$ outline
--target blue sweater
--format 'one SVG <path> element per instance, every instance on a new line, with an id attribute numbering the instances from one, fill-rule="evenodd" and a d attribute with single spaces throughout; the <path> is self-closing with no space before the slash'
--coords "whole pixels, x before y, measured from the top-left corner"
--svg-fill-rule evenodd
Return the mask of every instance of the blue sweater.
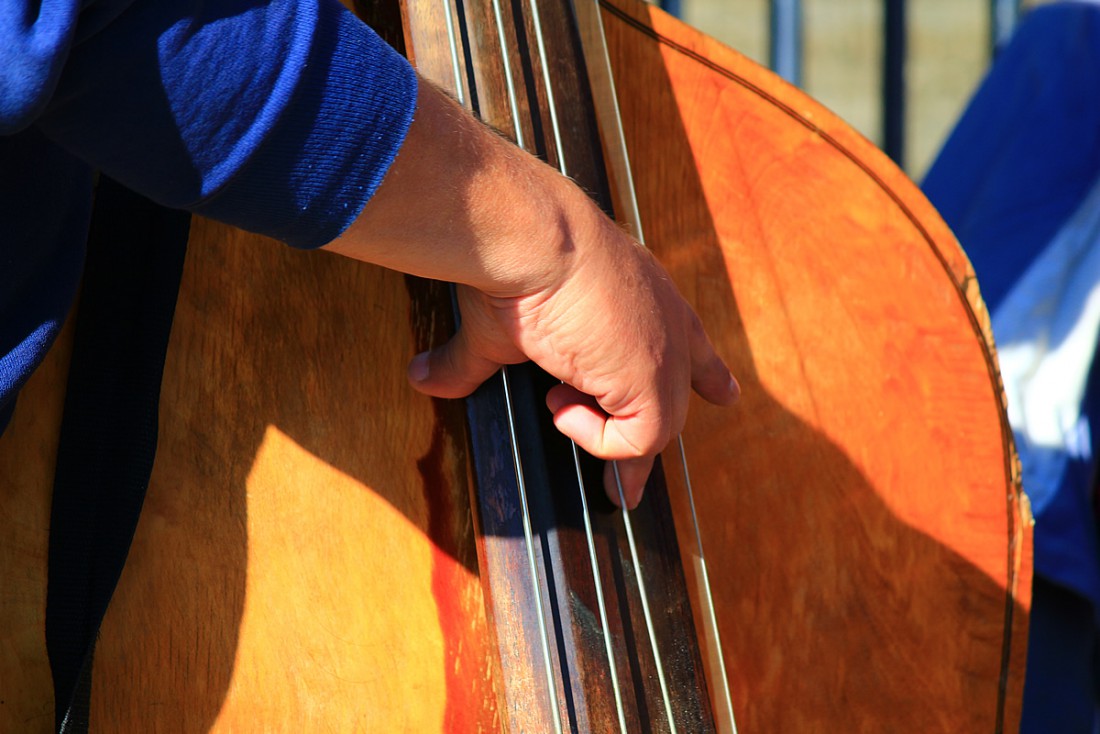
<path id="1" fill-rule="evenodd" d="M 408 63 L 334 0 L 6 0 L 0 4 L 0 431 L 7 424 L 18 390 L 49 348 L 71 305 L 80 276 L 92 193 L 92 171 L 99 170 L 159 203 L 210 217 L 308 249 L 328 243 L 350 224 L 380 183 L 406 134 L 416 102 L 416 78 Z"/>

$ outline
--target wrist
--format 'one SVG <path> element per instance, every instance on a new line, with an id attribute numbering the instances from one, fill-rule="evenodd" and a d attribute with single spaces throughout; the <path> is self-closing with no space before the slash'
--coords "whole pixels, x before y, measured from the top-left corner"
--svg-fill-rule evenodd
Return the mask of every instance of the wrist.
<path id="1" fill-rule="evenodd" d="M 497 298 L 521 297 L 556 287 L 575 267 L 581 252 L 603 225 L 601 212 L 574 183 L 485 127 L 429 83 L 421 82 L 416 113 L 404 144 L 377 192 L 345 233 L 324 248 L 415 275 L 467 284 Z"/>

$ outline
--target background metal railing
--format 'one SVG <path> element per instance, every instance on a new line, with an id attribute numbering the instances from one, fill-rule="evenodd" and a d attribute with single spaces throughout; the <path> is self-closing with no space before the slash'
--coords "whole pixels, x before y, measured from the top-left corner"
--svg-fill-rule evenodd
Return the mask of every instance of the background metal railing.
<path id="1" fill-rule="evenodd" d="M 878 130 L 865 130 L 890 157 L 907 170 L 907 125 L 914 124 L 908 106 L 910 100 L 909 75 L 912 33 L 910 11 L 921 11 L 928 3 L 921 0 L 874 0 L 880 4 L 880 63 L 877 108 Z M 767 50 L 764 62 L 784 78 L 799 86 L 804 86 L 807 54 L 806 36 L 818 29 L 807 25 L 804 0 L 767 0 Z M 971 43 L 985 47 L 988 60 L 1011 33 L 1021 12 L 1021 0 L 977 0 L 988 5 L 985 37 L 973 33 Z M 711 18 L 744 12 L 747 0 L 655 0 L 668 12 L 685 17 L 684 12 L 706 5 Z M 824 13 L 850 12 L 851 0 L 818 0 L 818 18 Z M 707 32 L 712 32 L 707 26 L 696 21 L 689 12 L 686 17 Z M 942 120 L 938 127 L 947 127 L 953 120 Z M 918 162 L 918 169 L 928 161 Z"/>

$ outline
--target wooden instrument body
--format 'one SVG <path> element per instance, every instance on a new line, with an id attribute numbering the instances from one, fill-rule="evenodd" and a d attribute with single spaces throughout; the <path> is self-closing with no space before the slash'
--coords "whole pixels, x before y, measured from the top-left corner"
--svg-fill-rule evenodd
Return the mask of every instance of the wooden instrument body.
<path id="1" fill-rule="evenodd" d="M 697 309 L 743 387 L 738 409 L 726 412 L 696 401 L 685 435 L 708 561 L 715 573 L 716 604 L 740 731 L 1014 731 L 1017 727 L 1022 695 L 1030 580 L 1030 513 L 1021 490 L 986 316 L 969 263 L 950 231 L 912 183 L 875 148 L 829 112 L 744 58 L 657 12 L 608 2 L 604 15 L 648 241 Z"/>
<path id="2" fill-rule="evenodd" d="M 727 411 L 696 404 L 684 435 L 740 731 L 1011 731 L 1018 722 L 1030 577 L 1029 517 L 1021 496 L 986 327 L 965 256 L 917 190 L 876 151 L 826 111 L 732 52 L 645 6 L 615 2 L 604 14 L 648 239 L 702 317 L 745 388 L 741 405 Z M 446 295 L 402 276 L 321 253 L 301 253 L 210 222 L 195 222 L 163 384 L 159 452 L 137 537 L 96 648 L 92 731 L 501 731 L 508 719 L 492 607 L 487 605 L 471 491 L 467 431 L 461 406 L 420 397 L 405 385 L 404 364 L 413 351 L 446 338 L 452 325 L 435 307 Z M 43 632 L 49 493 L 68 351 L 63 337 L 21 396 L 14 422 L 0 442 L 0 511 L 7 520 L 0 561 L 6 592 L 0 600 L 0 731 L 50 731 L 52 696 Z M 678 471 L 668 471 L 684 561 L 696 556 Z"/>

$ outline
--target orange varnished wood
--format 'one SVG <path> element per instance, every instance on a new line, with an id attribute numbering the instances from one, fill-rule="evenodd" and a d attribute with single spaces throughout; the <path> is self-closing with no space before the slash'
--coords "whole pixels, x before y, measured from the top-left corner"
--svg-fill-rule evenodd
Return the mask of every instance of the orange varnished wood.
<path id="1" fill-rule="evenodd" d="M 0 440 L 0 522 L 4 527 L 0 541 L 0 641 L 0 732 L 53 732 L 53 700 L 51 675 L 45 649 L 45 618 L 47 579 L 47 556 L 50 516 L 50 499 L 72 339 L 71 324 L 63 330 L 46 360 L 28 381 L 21 394 L 12 421 Z"/>
<path id="2" fill-rule="evenodd" d="M 655 11 L 614 0 L 625 11 L 604 13 L 649 242 L 696 306 L 745 389 L 741 405 L 729 412 L 696 403 L 685 436 L 740 731 L 1013 731 L 1018 724 L 1030 579 L 1030 520 L 1013 459 L 984 315 L 965 256 L 916 188 L 877 151 L 824 109 L 739 56 Z M 415 395 L 403 377 L 408 355 L 445 335 L 451 326 L 421 284 L 321 253 L 303 253 L 202 220 L 195 222 L 165 374 L 159 453 L 137 537 L 96 648 L 91 731 L 286 731 L 473 732 L 502 730 L 500 664 L 477 563 L 462 409 Z M 64 337 L 22 394 L 13 424 L 0 440 L 0 574 L 0 731 L 50 732 L 53 706 L 43 629 L 50 483 L 68 352 Z M 685 561 L 693 556 L 693 535 L 681 500 L 676 517 Z M 420 62 L 439 38 L 409 36 Z M 678 457 L 667 457 L 669 481 L 678 486 Z"/>
<path id="3" fill-rule="evenodd" d="M 434 403 L 408 389 L 403 368 L 416 343 L 444 328 L 444 319 L 413 309 L 405 277 L 322 253 L 303 253 L 209 222 L 195 221 L 166 368 L 157 463 L 130 557 L 100 634 L 93 677 L 92 731 L 497 731 L 496 692 L 469 510 L 464 431 L 460 406 Z M 57 390 L 63 360 L 59 354 L 20 400 L 16 423 L 0 444 L 5 506 L 27 531 L 16 548 L 4 542 L 5 600 L 3 624 L 15 664 L 5 663 L 0 731 L 51 731 L 52 703 L 43 634 L 45 561 L 50 461 L 27 462 L 33 471 L 12 471 L 32 450 L 46 458 L 59 415 Z"/>
<path id="4" fill-rule="evenodd" d="M 881 154 L 828 111 L 747 60 L 659 12 L 635 3 L 607 0 L 604 16 L 648 242 L 695 305 L 744 388 L 742 400 L 731 412 L 696 403 L 684 434 L 738 722 L 741 732 L 850 731 L 1013 731 L 1019 723 L 1030 585 L 1030 515 L 1020 489 L 984 312 L 967 260 L 949 231 L 913 184 Z M 694 542 L 682 504 L 678 520 L 686 559 Z"/>

